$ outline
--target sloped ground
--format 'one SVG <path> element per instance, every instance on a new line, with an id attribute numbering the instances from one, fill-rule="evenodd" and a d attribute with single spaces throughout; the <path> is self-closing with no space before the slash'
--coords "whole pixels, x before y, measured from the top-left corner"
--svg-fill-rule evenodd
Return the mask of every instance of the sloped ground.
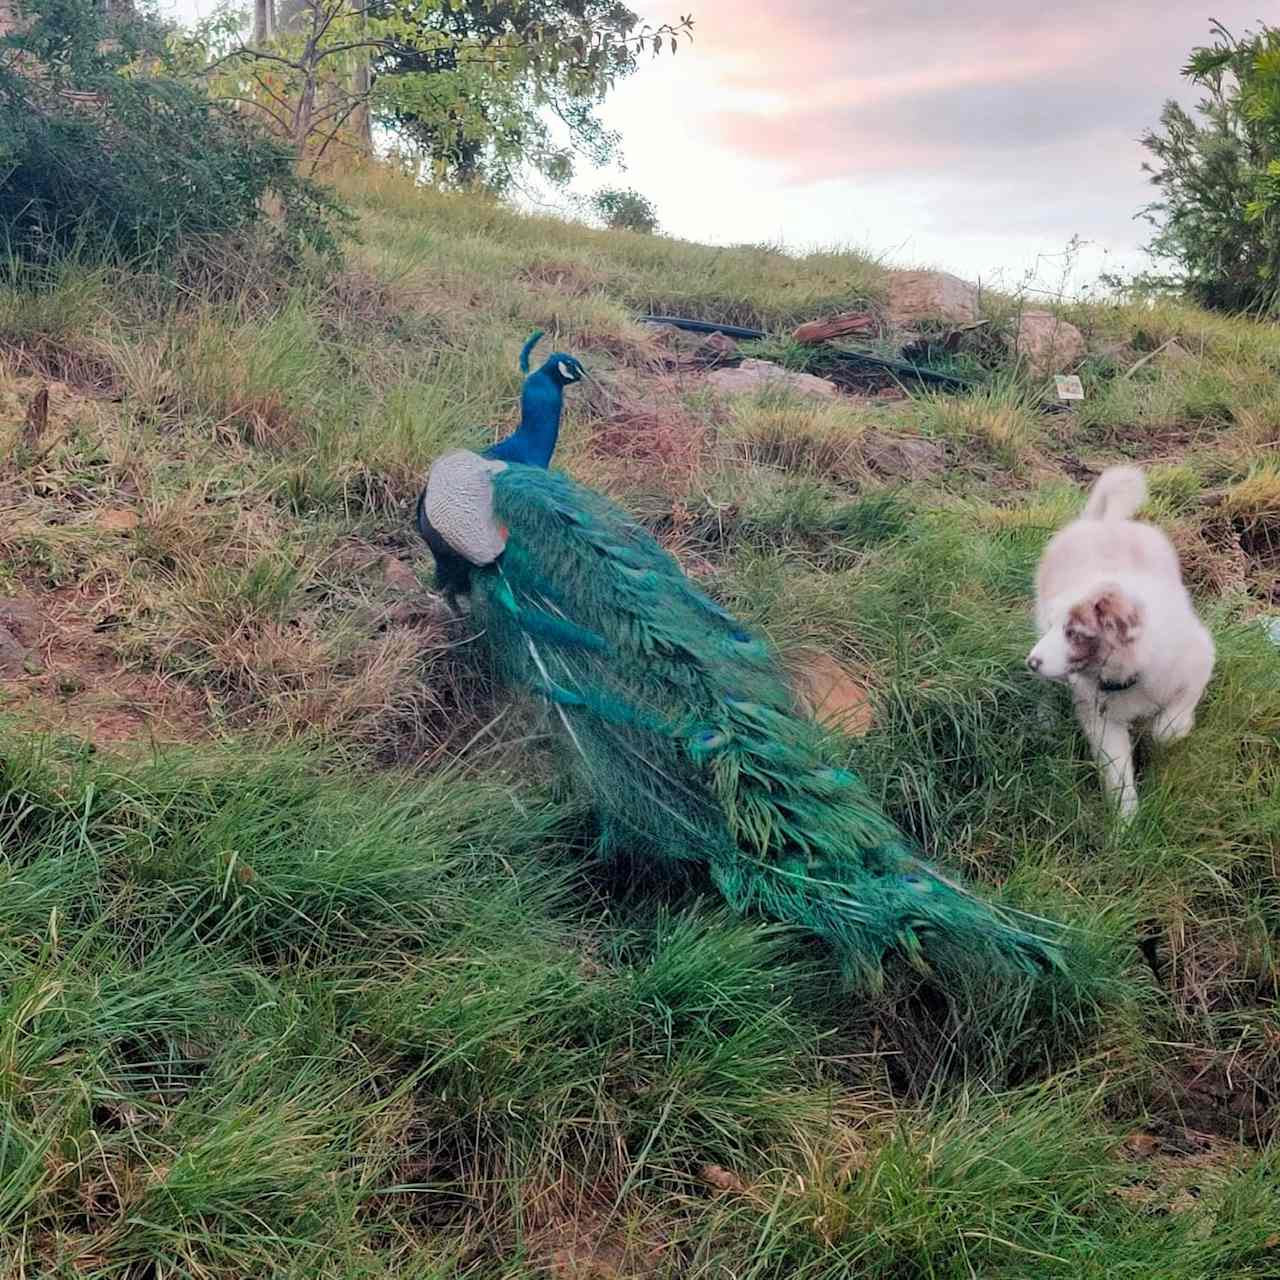
<path id="1" fill-rule="evenodd" d="M 1280 604 L 1280 331 L 1176 308 L 1076 310 L 1090 345 L 1084 402 L 1067 415 L 1039 413 L 1040 386 L 1004 369 L 975 397 L 848 395 L 832 403 L 712 394 L 707 351 L 636 323 L 638 313 L 680 313 L 786 332 L 798 321 L 882 298 L 881 269 L 852 254 L 804 259 L 586 231 L 375 177 L 359 187 L 363 239 L 343 274 L 281 274 L 246 247 L 173 282 L 66 268 L 37 292 L 0 295 L 0 829 L 3 1117 L 0 1235 L 14 1276 L 513 1276 L 1278 1276 L 1275 1132 L 1280 1106 L 1276 949 L 1280 928 L 1280 653 L 1259 624 Z M 555 792 L 535 721 L 490 690 L 465 628 L 440 620 L 409 514 L 426 463 L 446 445 L 485 441 L 512 421 L 518 346 L 534 326 L 588 363 L 605 389 L 571 391 L 562 463 L 634 509 L 717 596 L 770 632 L 813 702 L 848 716 L 850 759 L 933 857 L 1092 938 L 1109 981 L 1096 1016 L 975 1014 L 906 979 L 878 1001 L 843 997 L 813 950 L 721 914 L 706 889 L 590 861 L 590 820 Z M 1171 532 L 1220 647 L 1220 666 L 1192 739 L 1145 759 L 1140 822 L 1115 836 L 1063 699 L 1023 674 L 1031 575 L 1041 547 L 1103 465 L 1126 458 L 1151 464 L 1151 516 Z"/>

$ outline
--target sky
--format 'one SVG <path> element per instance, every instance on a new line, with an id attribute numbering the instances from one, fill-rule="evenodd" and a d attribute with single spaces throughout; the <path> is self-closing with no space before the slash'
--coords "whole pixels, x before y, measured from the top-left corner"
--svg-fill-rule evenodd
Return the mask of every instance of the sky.
<path id="1" fill-rule="evenodd" d="M 622 135 L 626 172 L 584 168 L 575 185 L 583 193 L 604 184 L 633 186 L 655 202 L 663 230 L 680 237 L 721 244 L 768 242 L 796 249 L 851 245 L 898 265 L 939 267 L 996 286 L 1081 287 L 1105 271 L 1141 270 L 1150 229 L 1133 216 L 1155 194 L 1141 170 L 1144 153 L 1138 141 L 1170 96 L 1190 103 L 1195 97 L 1178 75 L 1193 45 L 1209 42 L 1211 17 L 1238 33 L 1261 20 L 1265 0 L 1061 0 L 1036 10 L 1031 0 L 634 0 L 631 5 L 652 25 L 694 14 L 694 41 L 643 66 L 604 103 L 603 116 Z M 167 0 L 167 7 L 186 20 L 212 7 L 213 0 Z M 1072 236 L 1084 242 L 1073 258 L 1064 254 Z"/>
<path id="2" fill-rule="evenodd" d="M 1193 46 L 1210 42 L 1210 17 L 1238 33 L 1262 19 L 1263 0 L 1059 0 L 1036 9 L 1033 0 L 640 0 L 637 10 L 651 24 L 694 13 L 694 43 L 643 67 L 608 100 L 603 115 L 623 136 L 627 167 L 620 180 L 654 200 L 664 229 L 679 236 L 718 243 L 770 241 L 796 248 L 842 244 L 868 250 L 900 265 L 939 267 L 995 285 L 1020 283 L 1029 272 L 1044 288 L 1057 289 L 1068 266 L 1063 254 L 1073 235 L 1087 242 L 1074 261 L 1073 286 L 1095 280 L 1099 271 L 1142 269 L 1150 228 L 1133 216 L 1155 193 L 1140 168 L 1145 154 L 1138 141 L 1167 99 L 1196 100 L 1178 74 Z M 614 176 L 588 172 L 578 183 L 588 189 Z"/>

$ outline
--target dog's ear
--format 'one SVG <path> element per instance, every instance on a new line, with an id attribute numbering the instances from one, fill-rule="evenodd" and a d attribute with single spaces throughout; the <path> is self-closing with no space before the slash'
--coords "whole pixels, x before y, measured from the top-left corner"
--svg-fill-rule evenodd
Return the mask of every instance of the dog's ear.
<path id="1" fill-rule="evenodd" d="M 1118 590 L 1106 589 L 1095 596 L 1092 602 L 1094 616 L 1099 627 L 1113 642 L 1123 645 L 1132 642 L 1141 628 L 1141 615 L 1139 607 Z"/>

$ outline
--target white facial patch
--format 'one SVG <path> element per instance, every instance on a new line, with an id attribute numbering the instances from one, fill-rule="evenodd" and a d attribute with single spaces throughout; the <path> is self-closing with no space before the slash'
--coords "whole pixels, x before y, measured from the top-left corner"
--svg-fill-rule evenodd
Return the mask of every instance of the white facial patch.
<path id="1" fill-rule="evenodd" d="M 558 363 L 558 369 L 561 376 L 567 381 L 574 381 L 578 378 L 576 372 L 563 360 Z"/>
<path id="2" fill-rule="evenodd" d="M 1050 629 L 1038 642 L 1029 655 L 1028 662 L 1035 674 L 1050 680 L 1063 680 L 1070 671 L 1071 652 L 1065 635 L 1065 628 L 1061 623 Z"/>

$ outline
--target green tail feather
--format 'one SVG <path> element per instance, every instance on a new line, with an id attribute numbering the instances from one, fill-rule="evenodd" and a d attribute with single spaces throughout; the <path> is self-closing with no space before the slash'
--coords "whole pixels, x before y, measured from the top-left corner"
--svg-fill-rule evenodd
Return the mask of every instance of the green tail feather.
<path id="1" fill-rule="evenodd" d="M 510 530 L 507 549 L 497 564 L 475 574 L 471 600 L 501 677 L 551 703 L 571 745 L 576 769 L 593 794 L 607 838 L 664 858 L 705 864 L 730 905 L 803 927 L 830 943 L 852 979 L 877 985 L 886 956 L 895 952 L 920 969 L 1052 971 L 1064 967 L 1060 944 L 1038 932 L 1029 919 L 985 902 L 917 858 L 854 773 L 830 765 L 821 729 L 794 711 L 792 696 L 767 645 L 688 581 L 675 560 L 617 506 L 559 474 L 513 464 L 494 478 L 495 512 Z"/>

